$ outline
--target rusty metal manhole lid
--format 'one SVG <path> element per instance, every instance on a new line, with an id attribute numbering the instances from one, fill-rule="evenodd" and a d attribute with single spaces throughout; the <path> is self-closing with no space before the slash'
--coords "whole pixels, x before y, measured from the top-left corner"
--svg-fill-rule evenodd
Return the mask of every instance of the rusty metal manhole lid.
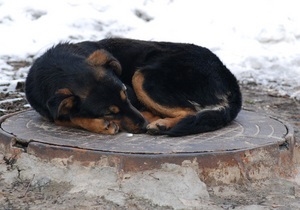
<path id="1" fill-rule="evenodd" d="M 143 134 L 137 134 L 131 135 L 126 133 L 122 133 L 112 136 L 91 133 L 80 129 L 68 128 L 57 126 L 43 119 L 35 111 L 31 110 L 13 115 L 2 119 L 1 127 L 2 133 L 14 136 L 18 142 L 26 144 L 32 143 L 40 143 L 48 145 L 97 151 L 112 153 L 133 154 L 184 154 L 235 151 L 246 150 L 274 144 L 281 144 L 285 141 L 285 137 L 289 132 L 288 127 L 278 120 L 269 117 L 245 110 L 241 111 L 236 120 L 226 127 L 217 131 L 197 135 L 175 138 L 164 136 L 154 136 Z"/>

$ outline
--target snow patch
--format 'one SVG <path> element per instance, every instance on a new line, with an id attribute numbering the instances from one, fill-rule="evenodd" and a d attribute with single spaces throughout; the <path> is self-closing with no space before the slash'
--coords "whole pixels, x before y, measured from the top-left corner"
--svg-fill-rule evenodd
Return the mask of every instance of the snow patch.
<path id="1" fill-rule="evenodd" d="M 99 1 L 93 0 L 56 0 L 49 2 L 43 2 L 36 0 L 19 1 L 15 0 L 1 0 L 0 5 L 0 30 L 1 34 L 0 45 L 0 91 L 13 91 L 13 85 L 8 88 L 1 88 L 3 84 L 10 83 L 15 80 L 23 80 L 29 67 L 16 71 L 7 62 L 11 60 L 23 60 L 35 58 L 41 54 L 48 48 L 61 41 L 69 41 L 98 40 L 114 36 L 148 40 L 183 42 L 196 44 L 207 47 L 219 56 L 222 60 L 237 77 L 241 82 L 255 82 L 261 84 L 297 99 L 300 97 L 300 14 L 297 9 L 298 4 L 296 0 L 276 0 L 271 2 L 267 0 L 258 0 L 246 1 L 230 0 L 226 1 L 218 0 L 207 1 L 201 0 L 192 0 L 188 1 L 180 0 L 134 0 L 130 1 L 108 0 Z"/>

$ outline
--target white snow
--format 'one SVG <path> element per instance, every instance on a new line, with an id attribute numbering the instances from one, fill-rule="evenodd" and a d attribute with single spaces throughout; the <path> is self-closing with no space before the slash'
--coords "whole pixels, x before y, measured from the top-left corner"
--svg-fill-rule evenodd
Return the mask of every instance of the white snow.
<path id="1" fill-rule="evenodd" d="M 8 65 L 6 61 L 13 61 L 24 60 L 31 61 L 51 46 L 61 41 L 69 41 L 98 40 L 108 37 L 116 36 L 148 40 L 168 41 L 192 43 L 207 47 L 217 54 L 221 59 L 231 70 L 241 82 L 254 82 L 262 84 L 267 88 L 277 90 L 279 94 L 294 97 L 300 100 L 300 14 L 297 0 L 249 0 L 245 1 L 235 0 L 134 0 L 54 0 L 50 1 L 32 0 L 0 0 L 0 91 L 11 91 L 16 81 L 23 80 L 26 76 L 28 68 L 23 68 L 18 71 L 13 70 L 12 66 Z M 8 82 L 10 88 L 4 87 Z"/>
<path id="2" fill-rule="evenodd" d="M 8 99 L 0 101 L 0 104 L 5 103 L 9 103 L 17 101 L 23 100 L 23 98 L 15 98 L 13 99 Z"/>

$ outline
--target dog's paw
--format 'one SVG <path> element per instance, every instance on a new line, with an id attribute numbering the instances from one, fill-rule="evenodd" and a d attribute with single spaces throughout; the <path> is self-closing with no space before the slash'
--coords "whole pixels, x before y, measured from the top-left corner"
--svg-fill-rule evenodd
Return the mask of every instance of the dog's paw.
<path id="1" fill-rule="evenodd" d="M 119 126 L 114 122 L 109 121 L 105 120 L 104 123 L 104 128 L 101 133 L 106 134 L 115 134 L 119 132 Z"/>
<path id="2" fill-rule="evenodd" d="M 153 135 L 157 135 L 161 134 L 162 131 L 165 131 L 171 128 L 167 125 L 167 124 L 165 120 L 161 119 L 160 119 L 158 120 L 157 120 L 147 125 L 147 133 Z"/>

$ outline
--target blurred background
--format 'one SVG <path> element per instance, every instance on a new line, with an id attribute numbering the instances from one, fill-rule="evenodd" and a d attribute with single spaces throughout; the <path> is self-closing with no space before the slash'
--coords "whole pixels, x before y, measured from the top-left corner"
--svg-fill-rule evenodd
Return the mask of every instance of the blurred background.
<path id="1" fill-rule="evenodd" d="M 246 0 L 242 1 L 236 0 L 213 0 L 209 1 L 199 0 L 66 0 L 46 1 L 42 0 L 0 0 L 0 92 L 12 92 L 24 81 L 30 65 L 35 58 L 41 54 L 48 48 L 62 41 L 68 41 L 77 42 L 85 40 L 98 40 L 110 37 L 124 37 L 138 39 L 192 43 L 206 47 L 216 53 L 227 66 L 237 77 L 241 84 L 259 84 L 278 95 L 291 97 L 300 100 L 300 15 L 296 0 Z"/>

